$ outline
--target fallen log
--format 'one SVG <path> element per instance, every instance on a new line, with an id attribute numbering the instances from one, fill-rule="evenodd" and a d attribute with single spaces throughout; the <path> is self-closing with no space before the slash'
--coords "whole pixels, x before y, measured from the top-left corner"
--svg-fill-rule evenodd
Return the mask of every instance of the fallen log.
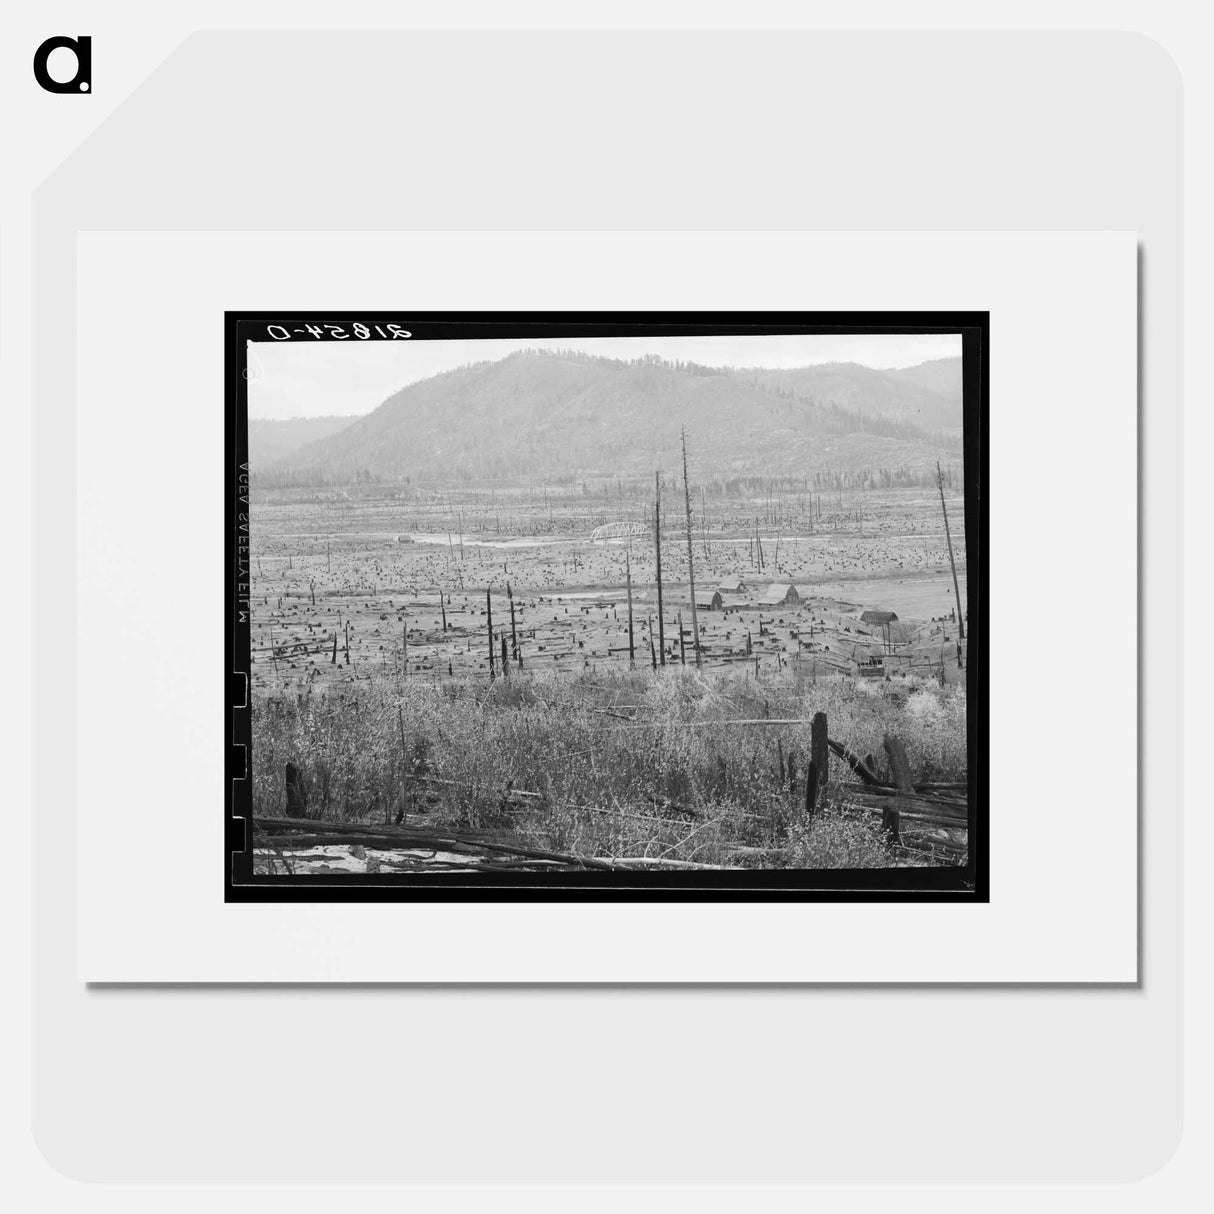
<path id="1" fill-rule="evenodd" d="M 358 841 L 346 842 L 330 833 L 318 834 L 301 833 L 295 834 L 255 835 L 255 848 L 260 847 L 271 849 L 280 848 L 303 849 L 321 846 L 368 846 L 360 837 Z M 428 845 L 401 849 L 399 845 L 391 850 L 409 850 L 434 854 L 438 849 Z"/>
<path id="2" fill-rule="evenodd" d="M 842 744 L 828 737 L 827 744 L 832 751 L 847 762 L 850 767 L 861 779 L 867 785 L 879 786 L 883 783 L 871 769 L 857 756 Z"/>
<path id="3" fill-rule="evenodd" d="M 360 836 L 364 834 L 388 835 L 402 845 L 432 846 L 443 835 L 436 828 L 390 827 L 386 825 L 356 822 L 334 822 L 323 820 L 285 818 L 253 817 L 254 830 L 265 834 L 300 831 L 314 834 Z"/>
<path id="4" fill-rule="evenodd" d="M 892 789 L 882 785 L 874 786 L 861 785 L 859 786 L 843 786 L 842 791 L 848 796 L 861 799 L 872 798 L 899 799 L 930 807 L 945 815 L 964 821 L 968 819 L 968 805 L 966 801 L 913 792 Z"/>
<path id="5" fill-rule="evenodd" d="M 462 860 L 439 860 L 432 852 L 430 856 L 410 855 L 391 849 L 371 848 L 376 851 L 389 850 L 390 854 L 374 856 L 374 863 L 382 869 L 404 872 L 453 871 L 465 872 L 476 871 L 564 870 L 570 866 L 563 862 L 530 858 L 509 858 L 467 853 Z M 325 855 L 311 856 L 299 854 L 295 849 L 316 846 L 346 846 L 332 842 L 332 837 L 325 837 L 321 842 L 287 841 L 275 840 L 279 846 L 255 849 L 282 861 L 302 864 L 330 862 L 333 858 Z"/>
<path id="6" fill-rule="evenodd" d="M 967 830 L 966 819 L 935 813 L 930 810 L 902 804 L 897 812 L 909 822 L 928 824 L 942 829 L 959 830 Z M 891 801 L 885 798 L 864 798 L 863 794 L 856 794 L 855 799 L 860 802 L 857 807 L 867 812 L 886 814 L 890 812 Z"/>
<path id="7" fill-rule="evenodd" d="M 368 846 L 403 849 L 421 847 L 467 854 L 469 849 L 495 851 L 510 855 L 557 861 L 576 867 L 609 869 L 611 865 L 600 860 L 544 850 L 504 844 L 473 835 L 461 835 L 450 832 L 431 831 L 421 832 L 410 829 L 347 823 L 298 822 L 290 819 L 264 819 L 254 819 L 254 829 L 266 835 L 274 828 L 289 830 L 303 828 L 312 833 L 328 835 L 335 843 L 342 834 L 353 842 Z"/>
<path id="8" fill-rule="evenodd" d="M 728 866 L 645 857 L 585 857 L 532 848 L 504 844 L 474 836 L 457 835 L 446 832 L 421 832 L 351 823 L 300 823 L 294 820 L 268 819 L 254 819 L 254 830 L 268 843 L 272 838 L 279 847 L 336 845 L 343 834 L 353 844 L 385 850 L 404 850 L 421 849 L 469 854 L 468 849 L 494 851 L 528 860 L 550 861 L 569 867 L 583 867 L 607 871 L 652 868 L 718 869 Z M 298 835 L 269 834 L 271 828 L 301 831 Z"/>

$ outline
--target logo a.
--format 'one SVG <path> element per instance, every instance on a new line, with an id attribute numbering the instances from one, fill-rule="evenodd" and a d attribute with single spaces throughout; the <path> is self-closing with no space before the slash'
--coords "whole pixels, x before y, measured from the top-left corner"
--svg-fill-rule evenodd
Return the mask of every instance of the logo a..
<path id="1" fill-rule="evenodd" d="M 91 91 L 91 36 L 79 36 L 75 39 L 63 36 L 58 36 L 46 39 L 36 50 L 33 59 L 33 71 L 38 84 L 46 91 L 54 93 L 86 93 Z M 71 80 L 60 82 L 50 76 L 47 66 L 51 53 L 58 49 L 68 49 L 74 54 L 77 65 L 76 73 Z"/>

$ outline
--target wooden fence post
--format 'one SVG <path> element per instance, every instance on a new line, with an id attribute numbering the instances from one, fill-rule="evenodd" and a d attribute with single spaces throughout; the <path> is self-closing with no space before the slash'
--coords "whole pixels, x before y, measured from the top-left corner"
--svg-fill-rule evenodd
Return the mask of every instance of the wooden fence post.
<path id="1" fill-rule="evenodd" d="M 811 725 L 811 755 L 807 775 L 806 798 L 806 816 L 811 819 L 816 811 L 820 792 L 825 788 L 829 778 L 828 724 L 826 714 L 819 712 L 814 715 Z"/>
<path id="2" fill-rule="evenodd" d="M 899 790 L 913 794 L 914 790 L 909 763 L 903 744 L 897 739 L 888 734 L 883 737 L 883 744 L 889 763 L 891 777 Z M 900 844 L 900 816 L 897 808 L 899 801 L 895 798 L 890 809 L 882 810 L 882 826 L 892 844 Z"/>
<path id="3" fill-rule="evenodd" d="M 828 720 L 824 712 L 816 712 L 812 720 L 811 727 L 811 759 L 816 769 L 819 787 L 825 787 L 829 778 Z"/>
<path id="4" fill-rule="evenodd" d="M 285 768 L 286 800 L 286 807 L 287 817 L 307 817 L 307 788 L 301 771 L 292 763 L 288 762 Z"/>

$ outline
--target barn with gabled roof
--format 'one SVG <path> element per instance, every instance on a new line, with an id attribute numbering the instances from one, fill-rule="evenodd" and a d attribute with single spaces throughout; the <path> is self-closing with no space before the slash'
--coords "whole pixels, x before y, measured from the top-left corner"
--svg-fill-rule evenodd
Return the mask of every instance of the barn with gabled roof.
<path id="1" fill-rule="evenodd" d="M 800 595 L 795 585 L 790 584 L 772 583 L 764 594 L 762 601 L 764 605 L 771 605 L 798 606 L 800 602 Z"/>

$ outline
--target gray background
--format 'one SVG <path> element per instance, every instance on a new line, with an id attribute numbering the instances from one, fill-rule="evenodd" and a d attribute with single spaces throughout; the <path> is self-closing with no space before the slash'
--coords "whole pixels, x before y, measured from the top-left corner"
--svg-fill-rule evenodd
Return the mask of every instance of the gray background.
<path id="1" fill-rule="evenodd" d="M 1179 726 L 1180 77 L 1157 45 L 1134 35 L 502 34 L 286 34 L 193 36 L 34 194 L 34 565 L 40 605 L 34 621 L 34 1127 L 41 1150 L 66 1174 L 91 1179 L 1123 1179 L 1149 1174 L 1173 1151 L 1180 1135 Z M 74 484 L 65 445 L 74 414 L 75 232 L 85 229 L 359 228 L 1137 229 L 1142 243 L 1143 489 L 1151 503 L 1143 538 L 1143 706 L 1150 728 L 1143 755 L 1143 981 L 1138 989 L 849 989 L 721 990 L 83 989 L 73 981 L 72 750 Z M 1093 462 L 1098 460 L 1099 402 L 1075 402 L 1093 413 Z M 121 789 L 90 791 L 111 798 L 120 821 Z"/>

